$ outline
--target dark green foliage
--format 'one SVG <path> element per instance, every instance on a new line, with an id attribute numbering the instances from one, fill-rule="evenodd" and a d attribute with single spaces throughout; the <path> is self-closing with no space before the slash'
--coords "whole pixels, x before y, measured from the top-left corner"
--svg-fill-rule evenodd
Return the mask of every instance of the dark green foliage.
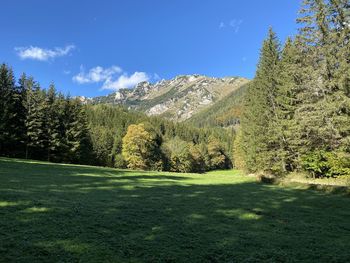
<path id="1" fill-rule="evenodd" d="M 12 69 L 3 63 L 0 67 L 0 154 L 12 156 L 17 155 L 23 150 L 23 136 L 22 132 L 24 127 L 23 118 L 23 108 L 21 104 L 21 97 L 23 91 L 15 86 L 15 81 Z"/>
<path id="2" fill-rule="evenodd" d="M 90 134 L 88 127 L 88 122 L 84 108 L 79 101 L 80 100 L 74 99 L 76 100 L 68 100 L 66 103 L 66 113 L 68 113 L 66 116 L 66 144 L 68 149 L 67 155 L 68 159 L 75 163 L 89 164 L 93 163 L 92 146 Z"/>
<path id="3" fill-rule="evenodd" d="M 27 148 L 28 154 L 27 152 L 26 157 L 42 159 L 46 159 L 47 155 L 45 149 L 48 144 L 47 116 L 49 112 L 47 108 L 45 91 L 40 89 L 39 85 L 32 83 L 36 86 L 29 86 L 32 84 L 28 84 L 29 90 L 27 91 L 28 95 L 28 101 L 26 102 L 27 106 L 26 125 Z"/>
<path id="4" fill-rule="evenodd" d="M 47 107 L 45 116 L 46 116 L 47 140 L 47 160 L 50 161 L 51 159 L 59 154 L 60 146 L 62 139 L 60 131 L 60 120 L 58 117 L 60 113 L 59 110 L 60 110 L 59 103 L 54 85 L 52 84 L 49 88 L 46 98 L 46 103 Z"/>
<path id="5" fill-rule="evenodd" d="M 0 67 L 1 115 L 0 135 L 0 155 L 21 157 L 61 162 L 88 163 L 93 163 L 92 151 L 89 132 L 84 108 L 79 101 L 64 97 L 62 94 L 57 94 L 56 89 L 52 83 L 47 91 L 42 89 L 31 77 L 29 78 L 24 74 L 20 77 L 18 86 L 16 85 L 12 72 L 5 64 Z"/>
<path id="6" fill-rule="evenodd" d="M 264 42 L 256 76 L 246 92 L 244 112 L 242 116 L 242 136 L 237 144 L 241 148 L 237 151 L 243 155 L 244 164 L 246 169 L 253 172 L 260 171 L 281 175 L 291 171 L 305 170 L 317 177 L 334 177 L 348 174 L 347 157 L 350 152 L 350 107 L 349 78 L 350 60 L 349 46 L 350 27 L 347 23 L 349 15 L 349 3 L 345 0 L 305 0 L 298 21 L 301 25 L 299 33 L 294 40 L 288 39 L 281 53 L 271 32 L 269 38 Z"/>
<path id="7" fill-rule="evenodd" d="M 278 64 L 280 56 L 279 45 L 275 33 L 270 29 L 268 37 L 263 44 L 261 55 L 255 79 L 249 84 L 244 103 L 244 110 L 241 122 L 242 128 L 242 136 L 244 137 L 246 166 L 248 170 L 253 171 L 271 169 L 271 163 L 273 163 L 275 152 L 279 147 L 281 135 L 276 134 L 274 139 L 271 138 L 272 130 L 275 130 L 275 124 L 277 120 L 277 107 L 275 98 L 277 90 L 279 69 Z"/>

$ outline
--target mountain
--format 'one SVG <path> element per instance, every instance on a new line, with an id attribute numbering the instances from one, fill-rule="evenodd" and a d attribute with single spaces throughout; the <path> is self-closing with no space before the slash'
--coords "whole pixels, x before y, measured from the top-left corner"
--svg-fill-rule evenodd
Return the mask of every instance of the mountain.
<path id="1" fill-rule="evenodd" d="M 238 124 L 241 116 L 243 99 L 249 83 L 247 83 L 235 89 L 229 94 L 219 101 L 202 110 L 185 121 L 199 127 L 211 127 L 215 126 L 226 127 L 230 127 L 234 126 Z"/>
<path id="2" fill-rule="evenodd" d="M 92 98 L 89 102 L 96 104 L 103 103 L 125 105 L 127 108 L 142 111 L 149 115 L 157 115 L 175 121 L 183 121 L 188 120 L 193 116 L 213 105 L 238 89 L 250 81 L 247 78 L 237 77 L 214 78 L 201 75 L 181 75 L 169 80 L 162 80 L 154 84 L 147 82 L 141 82 L 131 89 L 122 89 L 109 95 Z"/>

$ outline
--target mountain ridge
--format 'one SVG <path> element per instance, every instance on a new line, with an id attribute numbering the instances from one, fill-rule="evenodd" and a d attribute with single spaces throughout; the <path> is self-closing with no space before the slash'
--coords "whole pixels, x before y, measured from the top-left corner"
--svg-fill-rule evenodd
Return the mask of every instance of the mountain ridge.
<path id="1" fill-rule="evenodd" d="M 121 89 L 106 96 L 101 96 L 93 98 L 84 98 L 87 103 L 99 104 L 102 103 L 119 105 L 123 105 L 130 109 L 141 111 L 150 116 L 157 115 L 175 121 L 186 121 L 201 111 L 213 105 L 233 92 L 245 84 L 249 82 L 249 79 L 241 77 L 227 77 L 221 78 L 209 77 L 202 75 L 195 74 L 193 75 L 181 75 L 169 80 L 161 80 L 153 84 L 145 81 L 137 84 L 134 88 L 128 89 Z"/>

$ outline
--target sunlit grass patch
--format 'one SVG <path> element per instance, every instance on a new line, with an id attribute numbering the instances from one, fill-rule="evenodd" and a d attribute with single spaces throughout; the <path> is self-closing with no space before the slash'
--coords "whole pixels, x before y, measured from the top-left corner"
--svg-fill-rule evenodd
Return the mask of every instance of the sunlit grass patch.
<path id="1" fill-rule="evenodd" d="M 45 207 L 29 207 L 31 208 L 27 208 L 23 211 L 25 212 L 30 213 L 42 212 L 46 212 L 50 211 L 50 209 Z"/>
<path id="2" fill-rule="evenodd" d="M 350 247 L 350 198 L 339 195 L 330 195 L 323 192 L 309 191 L 299 187 L 284 187 L 276 185 L 266 185 L 257 183 L 253 177 L 248 177 L 238 171 L 215 171 L 204 174 L 184 174 L 122 170 L 87 166 L 63 165 L 0 158 L 0 262 L 57 262 L 58 258 L 62 262 L 241 262 L 297 262 L 348 262 Z"/>

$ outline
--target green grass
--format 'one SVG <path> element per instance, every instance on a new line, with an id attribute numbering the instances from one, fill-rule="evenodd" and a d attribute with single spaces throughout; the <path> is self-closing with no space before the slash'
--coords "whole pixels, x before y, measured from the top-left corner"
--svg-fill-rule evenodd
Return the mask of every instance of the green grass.
<path id="1" fill-rule="evenodd" d="M 129 171 L 85 166 L 64 165 L 6 159 L 0 159 L 0 262 L 7 262 L 273 262 L 350 262 L 350 201 L 349 197 L 302 189 L 260 184 L 236 171 L 213 172 L 204 175 Z"/>

